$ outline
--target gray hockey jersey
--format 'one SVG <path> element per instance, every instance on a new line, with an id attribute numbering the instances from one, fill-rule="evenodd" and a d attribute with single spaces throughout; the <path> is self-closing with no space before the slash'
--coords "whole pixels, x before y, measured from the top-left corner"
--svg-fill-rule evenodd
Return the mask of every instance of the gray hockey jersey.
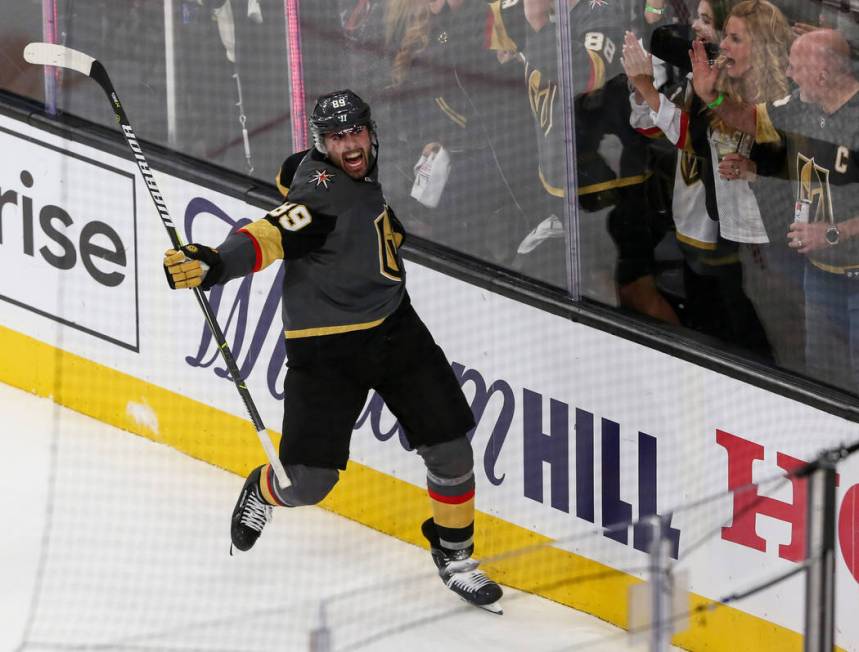
<path id="1" fill-rule="evenodd" d="M 286 339 L 328 335 L 373 328 L 396 310 L 405 295 L 405 272 L 399 250 L 405 236 L 403 228 L 385 202 L 374 165 L 366 178 L 354 180 L 314 150 L 292 155 L 283 165 L 277 184 L 288 200 L 258 220 L 231 234 L 219 248 L 224 265 L 218 284 L 263 269 L 277 260 L 284 260 L 283 302 L 282 307 Z"/>

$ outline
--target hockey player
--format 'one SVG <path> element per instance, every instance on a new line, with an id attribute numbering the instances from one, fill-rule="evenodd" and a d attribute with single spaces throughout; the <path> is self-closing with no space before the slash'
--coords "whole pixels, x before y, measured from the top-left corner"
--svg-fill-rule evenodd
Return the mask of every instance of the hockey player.
<path id="1" fill-rule="evenodd" d="M 352 91 L 343 90 L 320 96 L 309 120 L 315 147 L 286 158 L 278 177 L 278 185 L 289 200 L 258 220 L 231 234 L 216 249 L 196 243 L 165 252 L 164 264 L 170 287 L 209 288 L 260 270 L 279 259 L 284 260 L 283 309 L 287 356 L 283 427 L 279 455 L 292 484 L 281 488 L 269 464 L 255 468 L 248 476 L 233 511 L 231 529 L 232 551 L 249 551 L 272 516 L 272 506 L 293 507 L 318 503 L 332 490 L 347 463 L 352 429 L 371 388 L 378 392 L 404 428 L 407 438 L 426 464 L 428 490 L 433 516 L 421 526 L 444 584 L 468 602 L 500 614 L 501 588 L 481 571 L 473 558 L 474 498 L 473 452 L 466 434 L 474 425 L 473 415 L 444 354 L 414 310 L 405 287 L 406 274 L 399 250 L 406 233 L 385 200 L 377 175 L 378 141 L 369 106 Z"/>

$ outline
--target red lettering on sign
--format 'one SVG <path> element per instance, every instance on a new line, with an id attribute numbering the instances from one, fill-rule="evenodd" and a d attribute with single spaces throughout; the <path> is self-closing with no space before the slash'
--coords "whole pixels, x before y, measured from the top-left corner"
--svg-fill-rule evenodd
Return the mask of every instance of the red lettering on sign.
<path id="1" fill-rule="evenodd" d="M 851 487 L 846 491 L 839 514 L 838 533 L 842 555 L 848 568 L 855 580 L 859 583 L 859 483 Z"/>
<path id="2" fill-rule="evenodd" d="M 790 476 L 793 492 L 793 502 L 786 502 L 760 495 L 753 479 L 753 461 L 764 459 L 764 447 L 721 430 L 717 430 L 716 441 L 728 452 L 728 486 L 734 493 L 732 526 L 722 528 L 723 539 L 766 552 L 766 541 L 756 533 L 756 520 L 758 513 L 791 524 L 791 542 L 779 546 L 779 557 L 794 562 L 803 561 L 805 553 L 805 516 L 807 493 L 805 480 Z M 802 466 L 805 462 L 782 453 L 777 453 L 777 466 L 789 472 Z"/>

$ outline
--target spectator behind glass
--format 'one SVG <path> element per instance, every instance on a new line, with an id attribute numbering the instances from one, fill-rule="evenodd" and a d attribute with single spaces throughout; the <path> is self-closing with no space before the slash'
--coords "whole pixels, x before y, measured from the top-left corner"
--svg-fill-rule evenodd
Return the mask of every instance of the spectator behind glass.
<path id="1" fill-rule="evenodd" d="M 711 98 L 706 107 L 694 108 L 687 114 L 690 131 L 700 129 L 704 120 L 709 150 L 708 155 L 714 171 L 713 185 L 722 238 L 737 243 L 743 276 L 743 287 L 763 325 L 776 362 L 782 367 L 799 371 L 803 369 L 803 334 L 797 326 L 803 313 L 802 296 L 794 266 L 781 245 L 783 238 L 777 237 L 773 247 L 764 218 L 783 219 L 783 203 L 766 204 L 762 213 L 753 189 L 757 166 L 750 158 L 753 140 L 724 122 L 717 110 L 722 102 L 772 102 L 788 94 L 789 85 L 786 75 L 787 51 L 792 35 L 785 18 L 775 6 L 764 0 L 746 0 L 733 7 L 725 24 L 719 64 L 712 71 L 719 94 Z M 704 52 L 703 44 L 697 42 L 696 49 Z"/>
<path id="2" fill-rule="evenodd" d="M 42 40 L 42 25 L 41 2 L 15 0 L 15 11 L 8 11 L 5 7 L 13 5 L 11 1 L 0 3 L 4 8 L 4 19 L 0 27 L 0 89 L 40 101 L 44 101 L 45 80 L 43 71 L 37 66 L 28 65 L 21 57 L 21 53 L 26 45 L 33 41 Z"/>
<path id="3" fill-rule="evenodd" d="M 792 181 L 797 202 L 796 219 L 789 228 L 790 247 L 810 262 L 805 267 L 806 360 L 809 375 L 854 393 L 859 389 L 859 285 L 859 194 L 857 190 L 859 179 L 859 83 L 853 70 L 849 46 L 843 34 L 832 30 L 814 30 L 799 37 L 791 47 L 789 73 L 799 89 L 775 102 L 755 105 L 732 101 L 723 102 L 716 110 L 724 121 L 755 136 L 757 142 L 774 146 L 772 157 L 782 165 L 770 163 L 769 167 Z M 692 60 L 696 93 L 707 103 L 716 99 L 715 84 L 718 74 L 708 62 L 700 46 L 693 46 Z"/>
<path id="4" fill-rule="evenodd" d="M 793 371 L 805 372 L 804 300 L 801 265 L 785 246 L 784 230 L 792 215 L 790 189 L 784 182 L 772 179 L 768 173 L 762 178 L 757 176 L 758 164 L 767 166 L 772 158 L 769 146 L 761 143 L 752 148 L 742 133 L 726 125 L 717 112 L 711 114 L 713 124 L 732 140 L 743 144 L 736 149 L 721 156 L 717 186 L 722 235 L 740 242 L 739 250 L 744 276 L 744 288 L 762 321 L 777 365 Z M 751 103 L 774 102 L 789 94 L 790 84 L 786 74 L 788 50 L 793 39 L 793 34 L 784 16 L 776 6 L 765 0 L 746 0 L 734 6 L 726 23 L 725 36 L 720 45 L 724 62 L 716 86 L 724 99 L 735 98 Z M 722 212 L 722 205 L 730 201 L 731 195 L 736 200 L 737 212 Z M 739 223 L 729 224 L 727 218 L 737 216 Z"/>
<path id="5" fill-rule="evenodd" d="M 85 3 L 61 3 L 66 40 L 65 45 L 96 57 L 110 70 L 119 94 L 127 105 L 134 107 L 135 129 L 138 137 L 160 143 L 166 143 L 166 92 L 163 6 L 141 0 L 118 3 L 105 0 L 95 0 Z M 59 97 L 63 111 L 83 116 L 104 116 L 105 123 L 112 124 L 112 116 L 103 113 L 104 95 L 97 86 L 81 83 L 80 78 L 73 75 L 62 75 L 62 92 Z M 195 99 L 196 104 L 203 103 Z"/>
<path id="6" fill-rule="evenodd" d="M 681 319 L 684 325 L 737 345 L 758 354 L 767 355 L 768 348 L 762 327 L 752 306 L 742 289 L 742 272 L 737 253 L 738 244 L 720 237 L 713 167 L 708 136 L 710 121 L 700 113 L 704 107 L 694 94 L 690 73 L 678 84 L 667 85 L 661 94 L 655 87 L 651 57 L 645 53 L 633 33 L 627 31 L 623 47 L 623 65 L 635 89 L 630 98 L 632 110 L 630 122 L 638 131 L 652 138 L 666 137 L 674 147 L 666 154 L 654 146 L 654 160 L 665 159 L 658 168 L 671 170 L 665 176 L 666 203 L 673 219 L 677 244 L 684 255 L 683 286 L 685 298 Z M 731 5 L 723 0 L 702 0 L 698 5 L 692 29 L 697 39 L 706 44 L 717 44 L 721 39 L 721 31 Z"/>
<path id="7" fill-rule="evenodd" d="M 831 30 L 816 30 L 799 37 L 791 50 L 789 74 L 798 86 L 798 94 L 768 111 L 764 107 L 758 119 L 758 139 L 774 140 L 785 147 L 788 171 L 795 171 L 798 202 L 807 206 L 808 219 L 790 224 L 790 247 L 808 260 L 805 271 L 807 354 L 810 375 L 856 393 L 859 388 L 859 240 L 859 126 L 859 83 L 853 71 L 848 42 L 841 33 Z"/>
<path id="8" fill-rule="evenodd" d="M 457 0 L 392 0 L 384 10 L 385 49 L 391 63 L 387 90 L 383 97 L 394 119 L 394 132 L 387 135 L 400 151 L 393 180 L 398 187 L 392 193 L 404 195 L 400 214 L 416 233 L 493 263 L 506 265 L 512 261 L 517 243 L 525 236 L 528 215 L 539 210 L 530 204 L 526 185 L 537 185 L 532 163 L 536 151 L 528 130 L 528 104 L 517 83 L 522 73 L 512 65 L 503 67 L 487 36 L 492 30 L 493 14 L 485 2 Z"/>
<path id="9" fill-rule="evenodd" d="M 646 140 L 630 128 L 627 81 L 619 57 L 623 34 L 630 26 L 630 17 L 640 0 L 626 0 L 608 3 L 571 0 L 560 4 L 568 11 L 571 35 L 576 153 L 576 171 L 582 247 L 583 292 L 598 295 L 603 285 L 624 307 L 669 323 L 679 323 L 673 308 L 657 288 L 654 275 L 654 249 L 666 232 L 664 221 L 645 198 L 647 174 Z M 548 261 L 561 261 L 551 266 L 561 270 L 566 253 L 564 214 L 567 175 L 564 112 L 571 109 L 564 106 L 558 71 L 558 46 L 551 0 L 528 0 L 501 4 L 500 18 L 507 33 L 523 35 L 518 47 L 526 62 L 525 78 L 539 153 L 539 179 L 552 213 L 537 224 L 519 246 L 515 268 L 536 276 Z M 617 255 L 612 278 L 603 269 L 613 247 L 602 228 L 606 224 Z"/>

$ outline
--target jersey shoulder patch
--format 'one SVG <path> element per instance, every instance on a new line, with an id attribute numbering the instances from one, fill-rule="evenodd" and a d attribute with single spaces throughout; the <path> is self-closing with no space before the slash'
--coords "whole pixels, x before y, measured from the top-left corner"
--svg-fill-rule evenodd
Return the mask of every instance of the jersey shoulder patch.
<path id="1" fill-rule="evenodd" d="M 354 183 L 346 173 L 320 156 L 315 156 L 312 152 L 303 159 L 295 172 L 290 188 L 289 197 L 290 201 L 307 206 L 313 214 L 338 215 L 347 209 L 354 200 Z"/>
<path id="2" fill-rule="evenodd" d="M 809 114 L 809 108 L 799 99 L 798 90 L 786 96 L 773 101 L 768 105 L 764 105 L 765 111 L 760 112 L 761 115 L 766 114 L 764 121 L 767 117 L 771 122 L 774 128 L 783 131 L 791 131 L 801 127 L 805 122 Z"/>
<path id="3" fill-rule="evenodd" d="M 491 29 L 490 50 L 523 51 L 528 26 L 525 18 L 524 7 L 525 0 L 495 0 L 489 3 L 491 22 Z"/>
<path id="4" fill-rule="evenodd" d="M 293 154 L 286 158 L 282 164 L 275 179 L 276 186 L 283 197 L 287 197 L 295 174 L 301 162 L 309 152 L 311 150 L 305 150 Z"/>

